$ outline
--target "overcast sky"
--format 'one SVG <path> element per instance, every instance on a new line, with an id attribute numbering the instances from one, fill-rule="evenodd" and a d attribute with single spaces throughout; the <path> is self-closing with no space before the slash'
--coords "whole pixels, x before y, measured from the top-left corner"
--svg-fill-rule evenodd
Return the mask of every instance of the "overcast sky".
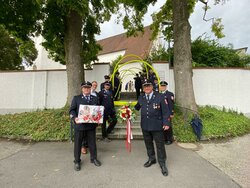
<path id="1" fill-rule="evenodd" d="M 219 40 L 220 43 L 226 45 L 232 43 L 235 48 L 249 47 L 248 52 L 250 54 L 250 0 L 232 0 L 226 1 L 226 4 L 213 6 L 213 0 L 209 0 L 209 6 L 212 8 L 208 10 L 206 18 L 216 17 L 217 18 L 222 18 L 222 23 L 224 26 L 224 31 L 225 37 Z M 192 40 L 205 33 L 212 38 L 215 38 L 211 31 L 211 22 L 206 22 L 202 20 L 204 12 L 202 8 L 203 4 L 199 2 L 196 5 L 194 13 L 190 16 L 190 23 L 192 27 L 191 34 Z M 110 21 L 101 25 L 101 35 L 96 37 L 98 40 L 125 32 L 123 28 L 122 23 L 118 24 L 115 23 L 116 17 L 114 15 Z M 154 6 L 150 6 L 148 12 L 145 16 L 144 21 L 144 25 L 148 25 L 152 23 L 151 14 L 160 10 L 160 7 L 164 4 L 165 0 L 159 0 Z"/>

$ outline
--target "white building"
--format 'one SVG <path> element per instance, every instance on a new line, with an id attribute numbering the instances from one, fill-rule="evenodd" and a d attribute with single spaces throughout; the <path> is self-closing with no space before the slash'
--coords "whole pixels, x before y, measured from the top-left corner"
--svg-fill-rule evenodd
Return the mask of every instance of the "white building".
<path id="1" fill-rule="evenodd" d="M 54 61 L 48 57 L 48 53 L 45 49 L 41 44 L 43 41 L 44 40 L 42 36 L 39 36 L 34 39 L 36 49 L 38 50 L 38 55 L 35 61 L 34 62 L 33 66 L 32 66 L 26 69 L 31 70 L 43 70 L 60 69 L 66 69 L 66 66 Z"/>
<path id="2" fill-rule="evenodd" d="M 158 39 L 154 41 L 150 40 L 152 32 L 149 26 L 144 28 L 144 32 L 138 32 L 136 37 L 133 36 L 129 37 L 126 36 L 126 33 L 119 34 L 108 38 L 97 41 L 102 47 L 102 49 L 98 55 L 98 62 L 95 64 L 101 64 L 105 62 L 111 63 L 114 60 L 119 56 L 126 56 L 130 54 L 133 54 L 143 59 L 150 54 L 151 51 L 159 46 L 160 40 Z M 34 63 L 35 64 L 31 67 L 27 70 L 41 70 L 62 69 L 66 69 L 66 66 L 52 60 L 48 58 L 48 53 L 41 44 L 43 42 L 43 38 L 41 37 L 35 38 L 36 47 L 38 50 L 38 56 Z M 119 71 L 123 76 L 122 82 L 123 82 L 122 90 L 125 90 L 125 84 L 131 80 L 132 82 L 135 75 L 135 71 L 137 74 L 142 68 L 141 63 L 135 63 L 122 66 Z M 109 74 L 109 67 L 107 70 L 103 70 L 103 73 L 99 74 L 95 76 L 95 80 L 102 81 L 104 75 Z M 124 63 L 127 61 L 133 60 L 137 59 L 133 57 L 129 57 L 123 60 L 122 63 Z M 92 76 L 88 78 L 86 73 L 86 80 L 91 80 Z M 127 69 L 131 72 L 126 72 Z"/>

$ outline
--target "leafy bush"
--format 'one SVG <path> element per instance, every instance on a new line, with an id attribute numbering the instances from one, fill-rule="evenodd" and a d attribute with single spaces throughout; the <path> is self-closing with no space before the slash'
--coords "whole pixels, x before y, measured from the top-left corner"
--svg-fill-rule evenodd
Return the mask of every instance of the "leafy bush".
<path id="1" fill-rule="evenodd" d="M 61 109 L 55 109 L 47 110 L 25 113 L 10 115 L 12 114 L 6 115 L 0 115 L 0 137 L 20 138 L 29 139 L 37 141 L 52 140 L 65 140 L 69 138 L 69 119 L 68 110 L 65 108 Z"/>
<path id="2" fill-rule="evenodd" d="M 113 74 L 114 70 L 114 69 L 119 61 L 123 58 L 122 57 L 120 54 L 116 59 L 111 62 L 110 69 L 110 74 Z"/>
<path id="3" fill-rule="evenodd" d="M 250 55 L 245 54 L 241 54 L 235 50 L 234 50 L 232 45 L 224 46 L 220 44 L 217 40 L 212 40 L 208 38 L 204 38 L 199 37 L 191 43 L 192 63 L 193 67 L 249 67 L 250 65 Z M 153 61 L 168 61 L 173 62 L 173 48 L 167 49 L 163 46 L 160 45 L 158 48 L 152 50 L 152 52 L 146 57 L 146 61 L 152 62 Z"/>
<path id="4" fill-rule="evenodd" d="M 192 42 L 191 46 L 193 65 L 193 67 L 245 67 L 248 65 L 249 61 L 249 55 L 246 55 L 240 56 L 237 51 L 233 49 L 232 45 L 226 46 L 224 46 L 220 44 L 215 40 L 211 40 L 207 38 L 203 39 L 199 37 L 200 38 L 198 38 Z"/>
<path id="5" fill-rule="evenodd" d="M 239 136 L 250 132 L 250 119 L 238 113 L 231 110 L 225 111 L 221 111 L 217 109 L 212 107 L 207 106 L 205 107 L 199 107 L 199 115 L 202 120 L 203 124 L 203 136 L 207 139 L 212 139 L 232 137 Z M 196 141 L 196 138 L 191 127 L 189 123 L 191 120 L 190 116 L 186 122 L 178 110 L 173 120 L 173 124 L 174 134 L 177 140 L 183 142 L 192 142 Z"/>
<path id="6" fill-rule="evenodd" d="M 70 125 L 69 117 L 68 112 L 68 108 L 66 107 L 61 109 L 55 109 L 45 110 L 33 112 L 9 115 L 0 115 L 0 137 L 14 138 L 19 139 L 27 139 L 37 141 L 60 141 L 69 139 Z M 250 120 L 241 114 L 237 114 L 237 113 L 231 110 L 227 111 L 223 110 L 221 111 L 211 107 L 207 106 L 205 107 L 199 107 L 200 116 L 203 122 L 203 135 L 208 139 L 214 139 L 232 137 L 239 136 L 250 132 Z M 174 135 L 177 141 L 186 142 L 195 142 L 196 138 L 191 127 L 189 123 L 191 119 L 191 117 L 184 118 L 180 111 L 177 108 L 173 121 L 173 125 Z"/>

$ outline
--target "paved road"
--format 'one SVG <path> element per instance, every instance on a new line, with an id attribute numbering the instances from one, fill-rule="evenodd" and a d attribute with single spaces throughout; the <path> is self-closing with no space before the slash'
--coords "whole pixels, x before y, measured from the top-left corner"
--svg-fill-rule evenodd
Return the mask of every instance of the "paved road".
<path id="1" fill-rule="evenodd" d="M 230 177 L 203 158 L 198 155 L 195 151 L 184 149 L 174 144 L 167 146 L 169 175 L 168 177 L 164 177 L 161 173 L 158 164 L 148 168 L 143 167 L 144 162 L 147 160 L 146 153 L 143 141 L 133 141 L 132 153 L 128 153 L 125 149 L 125 145 L 124 141 L 112 141 L 111 143 L 97 142 L 99 159 L 103 164 L 100 168 L 96 167 L 89 162 L 89 154 L 83 156 L 83 161 L 82 170 L 78 172 L 73 170 L 73 145 L 68 142 L 51 142 L 29 143 L 23 143 L 4 140 L 0 140 L 0 188 L 11 187 L 23 188 L 32 187 L 40 187 L 44 188 L 49 187 L 91 187 L 89 188 L 102 187 L 116 188 L 123 187 L 130 188 L 139 187 L 154 187 L 161 188 L 172 187 L 176 188 L 181 187 L 189 188 L 214 187 L 226 188 L 241 187 L 230 178 Z"/>

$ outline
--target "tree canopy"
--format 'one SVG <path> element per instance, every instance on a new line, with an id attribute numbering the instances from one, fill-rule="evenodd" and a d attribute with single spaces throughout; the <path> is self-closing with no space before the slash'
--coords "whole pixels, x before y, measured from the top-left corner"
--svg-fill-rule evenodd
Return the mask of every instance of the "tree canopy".
<path id="1" fill-rule="evenodd" d="M 95 41 L 95 35 L 100 33 L 99 25 L 105 21 L 109 20 L 112 14 L 119 10 L 125 10 L 125 15 L 120 15 L 123 19 L 123 27 L 128 30 L 129 35 L 134 34 L 136 30 L 143 30 L 142 20 L 150 4 L 154 4 L 157 0 L 117 0 L 113 1 L 107 0 L 45 0 L 0 0 L 1 4 L 0 15 L 0 21 L 12 35 L 23 41 L 29 41 L 32 36 L 36 33 L 41 33 L 45 40 L 43 44 L 53 59 L 67 65 L 68 97 L 67 103 L 69 104 L 74 95 L 79 94 L 79 87 L 84 78 L 83 63 L 88 64 L 91 60 L 95 60 L 97 53 L 100 48 Z M 196 110 L 192 81 L 191 47 L 190 26 L 188 19 L 190 14 L 195 6 L 196 0 L 166 0 L 165 4 L 155 16 L 154 23 L 151 25 L 155 32 L 160 30 L 166 22 L 170 21 L 172 24 L 168 25 L 168 30 L 164 29 L 165 37 L 171 37 L 171 32 L 173 32 L 174 46 L 174 70 L 176 94 L 176 101 L 185 107 Z M 213 25 L 212 30 L 220 32 L 220 19 Z M 177 56 L 177 54 L 182 48 L 182 53 Z M 216 4 L 221 0 L 215 0 Z M 29 43 L 29 46 L 33 43 Z"/>
<path id="2" fill-rule="evenodd" d="M 198 38 L 192 42 L 192 56 L 193 66 L 198 67 L 246 67 L 247 65 L 246 59 L 247 55 L 242 57 L 238 54 L 236 50 L 233 49 L 232 45 L 226 46 L 219 44 L 217 40 L 213 40 L 206 38 L 204 39 Z"/>
<path id="3" fill-rule="evenodd" d="M 34 43 L 31 38 L 34 37 L 36 32 L 39 32 L 41 27 L 39 21 L 41 19 L 41 15 L 40 11 L 41 7 L 41 2 L 37 0 L 24 0 L 20 1 L 16 0 L 0 0 L 0 25 L 3 25 L 6 30 L 7 30 L 9 35 L 17 41 L 19 56 L 24 59 L 24 64 L 31 65 L 37 56 L 37 51 L 35 47 Z M 12 69 L 17 69 L 19 68 L 12 67 Z M 6 67 L 8 62 L 5 62 Z M 20 64 L 19 67 L 23 65 Z"/>
<path id="4" fill-rule="evenodd" d="M 18 48 L 18 44 L 15 38 L 11 37 L 9 34 L 1 24 L 0 27 L 0 70 L 18 70 L 23 69 L 22 62 L 22 60 L 19 55 Z"/>
<path id="5" fill-rule="evenodd" d="M 42 10 L 42 35 L 44 38 L 43 46 L 48 50 L 49 54 L 54 60 L 66 65 L 67 69 L 68 85 L 68 98 L 67 102 L 69 105 L 73 96 L 79 93 L 79 87 L 82 81 L 85 79 L 83 66 L 88 67 L 91 61 L 96 61 L 98 52 L 101 48 L 97 43 L 95 39 L 95 35 L 100 33 L 100 24 L 110 19 L 112 13 L 114 13 L 118 7 L 116 1 L 104 0 L 92 0 L 88 1 L 84 0 L 52 0 L 44 2 Z"/>
<path id="6" fill-rule="evenodd" d="M 195 67 L 248 67 L 250 64 L 250 55 L 247 54 L 243 55 L 239 55 L 239 54 L 235 48 L 234 50 L 232 45 L 225 46 L 219 43 L 218 40 L 211 39 L 198 37 L 198 38 L 193 41 L 192 41 L 191 45 L 192 59 L 192 66 Z M 153 50 L 152 52 L 147 58 L 148 61 L 169 61 L 169 57 L 170 59 L 170 64 L 173 60 L 173 47 L 169 50 L 164 47 L 165 46 L 161 46 L 158 48 Z"/>
<path id="7" fill-rule="evenodd" d="M 195 5 L 198 1 L 204 4 L 204 9 L 205 13 L 209 9 L 207 1 L 199 0 L 166 0 L 164 5 L 160 9 L 159 11 L 152 16 L 153 20 L 151 27 L 153 30 L 153 37 L 157 36 L 159 32 L 163 33 L 165 39 L 168 40 L 173 39 L 174 43 L 174 75 L 175 81 L 176 103 L 183 107 L 188 108 L 193 110 L 191 111 L 197 111 L 197 108 L 195 100 L 192 79 L 192 66 L 191 43 L 191 35 L 190 33 L 191 27 L 188 20 L 190 15 L 194 10 Z M 128 30 L 128 34 L 130 35 L 134 34 L 136 30 L 143 30 L 143 23 L 142 25 L 143 18 L 148 9 L 149 5 L 154 5 L 158 0 L 120 0 L 121 1 L 125 10 L 125 15 L 123 21 L 124 28 Z M 212 30 L 218 38 L 223 37 L 222 31 L 223 27 L 221 24 L 221 19 L 212 18 Z M 217 4 L 225 0 L 215 0 L 214 2 Z"/>
<path id="8" fill-rule="evenodd" d="M 97 56 L 98 52 L 101 48 L 97 43 L 95 39 L 95 35 L 100 33 L 100 29 L 99 24 L 110 19 L 112 12 L 114 12 L 116 8 L 115 2 L 106 0 L 100 1 L 95 0 L 89 1 L 82 0 L 74 1 L 63 1 L 49 0 L 45 5 L 42 10 L 43 20 L 43 24 L 42 35 L 45 40 L 42 44 L 48 51 L 51 58 L 56 61 L 62 64 L 66 64 L 65 59 L 65 50 L 64 46 L 65 40 L 65 32 L 67 25 L 66 18 L 71 10 L 75 10 L 81 15 L 83 24 L 82 29 L 82 38 L 81 36 L 82 47 L 81 56 L 84 64 L 87 65 L 92 61 L 97 60 Z"/>

